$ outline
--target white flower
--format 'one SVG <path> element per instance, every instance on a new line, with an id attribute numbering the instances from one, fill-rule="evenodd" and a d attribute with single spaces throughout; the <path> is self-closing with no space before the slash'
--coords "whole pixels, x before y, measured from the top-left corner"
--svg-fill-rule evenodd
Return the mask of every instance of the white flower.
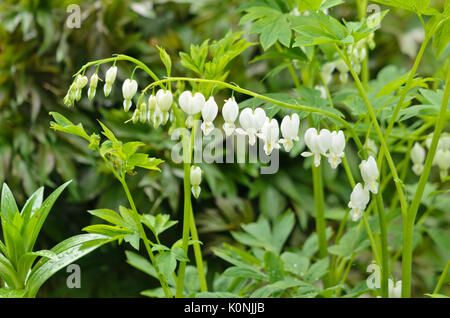
<path id="1" fill-rule="evenodd" d="M 86 76 L 78 75 L 75 80 L 74 86 L 75 90 L 75 98 L 77 101 L 81 99 L 81 97 L 82 89 L 86 86 L 88 82 L 88 78 Z"/>
<path id="2" fill-rule="evenodd" d="M 345 60 L 340 59 L 335 62 L 336 67 L 340 73 L 340 80 L 343 84 L 347 83 L 349 69 L 347 65 L 344 61 Z"/>
<path id="3" fill-rule="evenodd" d="M 301 155 L 305 157 L 314 156 L 314 164 L 317 168 L 320 164 L 322 154 L 326 156 L 331 144 L 332 139 L 330 131 L 326 129 L 322 129 L 318 135 L 316 128 L 309 128 L 305 133 L 304 139 L 306 144 L 310 150 L 310 152 L 303 152 Z"/>
<path id="4" fill-rule="evenodd" d="M 227 100 L 226 100 L 224 105 L 222 109 L 222 115 L 225 121 L 223 128 L 225 132 L 226 136 L 230 136 L 234 131 L 235 129 L 235 125 L 234 123 L 239 113 L 239 109 L 238 105 L 235 100 L 234 97 L 232 97 Z"/>
<path id="5" fill-rule="evenodd" d="M 272 153 L 273 149 L 278 149 L 280 148 L 279 141 L 279 128 L 278 123 L 276 119 L 271 119 L 270 121 L 267 117 L 266 120 L 262 128 L 261 129 L 261 133 L 257 135 L 264 141 L 264 149 L 265 153 L 269 156 Z"/>
<path id="6" fill-rule="evenodd" d="M 157 102 L 156 98 L 153 94 L 149 97 L 148 102 L 148 119 L 151 124 L 152 122 L 154 126 L 155 125 L 154 118 L 155 120 L 154 114 L 157 107 Z"/>
<path id="7" fill-rule="evenodd" d="M 396 282 L 396 283 L 391 279 L 389 279 L 388 282 L 388 292 L 389 298 L 401 298 L 402 285 L 402 281 L 401 280 Z"/>
<path id="8" fill-rule="evenodd" d="M 169 111 L 171 108 L 173 101 L 173 96 L 171 92 L 172 91 L 167 90 L 159 89 L 156 94 L 156 98 L 157 106 L 161 110 L 162 116 L 162 125 L 166 124 L 169 118 Z"/>
<path id="9" fill-rule="evenodd" d="M 136 81 L 134 80 L 126 79 L 123 84 L 122 89 L 123 96 L 124 98 L 123 107 L 124 105 L 124 110 L 127 111 L 129 110 L 132 104 L 131 99 L 133 98 L 137 91 L 138 85 Z"/>
<path id="10" fill-rule="evenodd" d="M 434 162 L 440 169 L 440 176 L 441 180 L 442 180 L 447 177 L 448 173 L 448 169 L 450 168 L 450 150 L 442 149 L 438 149 L 435 155 Z"/>
<path id="11" fill-rule="evenodd" d="M 200 186 L 202 174 L 202 170 L 197 166 L 191 166 L 190 173 L 190 182 L 192 186 L 192 192 L 195 198 L 198 198 L 199 195 L 201 190 Z"/>
<path id="12" fill-rule="evenodd" d="M 414 58 L 416 56 L 418 49 L 418 45 L 423 41 L 425 37 L 425 33 L 422 27 L 417 27 L 405 33 L 399 33 L 399 41 L 400 51 L 405 54 L 409 56 L 410 58 Z"/>
<path id="13" fill-rule="evenodd" d="M 147 104 L 144 102 L 142 102 L 139 108 L 139 120 L 141 123 L 145 123 L 147 120 Z"/>
<path id="14" fill-rule="evenodd" d="M 213 96 L 210 96 L 208 100 L 206 101 L 205 105 L 201 111 L 202 115 L 203 121 L 201 128 L 205 136 L 209 135 L 212 131 L 214 129 L 214 125 L 213 122 L 217 115 L 218 111 L 218 106 L 216 102 L 215 101 Z"/>
<path id="15" fill-rule="evenodd" d="M 110 94 L 112 86 L 116 78 L 117 72 L 117 68 L 118 67 L 114 66 L 110 68 L 109 68 L 106 73 L 105 78 L 104 93 L 106 98 L 109 94 Z"/>
<path id="16" fill-rule="evenodd" d="M 337 131 L 339 132 L 333 131 L 331 134 L 331 141 L 330 150 L 328 156 L 328 161 L 330 165 L 333 169 L 336 169 L 339 164 L 342 162 L 341 158 L 344 157 L 345 142 L 345 138 L 344 134 L 342 130 Z"/>
<path id="17" fill-rule="evenodd" d="M 293 145 L 293 141 L 297 141 L 299 140 L 298 133 L 299 128 L 300 120 L 297 114 L 295 113 L 290 116 L 285 116 L 282 121 L 280 126 L 283 138 L 284 139 L 280 139 L 280 143 L 284 145 L 285 151 L 289 152 L 292 149 Z"/>
<path id="18" fill-rule="evenodd" d="M 89 100 L 91 100 L 95 97 L 96 91 L 97 86 L 99 77 L 98 77 L 97 73 L 94 73 L 91 77 L 89 83 L 88 96 Z"/>
<path id="19" fill-rule="evenodd" d="M 420 175 L 422 173 L 424 166 L 423 166 L 425 158 L 425 150 L 420 144 L 416 142 L 411 150 L 410 155 L 413 165 L 412 169 L 413 171 L 416 175 Z"/>
<path id="20" fill-rule="evenodd" d="M 193 95 L 191 91 L 185 91 L 179 95 L 179 104 L 183 111 L 188 114 L 188 118 L 186 120 L 186 128 L 192 128 L 193 124 L 193 116 L 201 111 L 205 105 L 205 98 L 202 94 L 198 92 Z"/>
<path id="21" fill-rule="evenodd" d="M 319 91 L 321 95 L 321 98 L 326 99 L 327 99 L 327 93 L 326 88 L 322 85 L 316 85 L 315 84 L 314 89 Z"/>
<path id="22" fill-rule="evenodd" d="M 363 160 L 360 165 L 360 169 L 362 177 L 365 183 L 365 188 L 366 188 L 371 192 L 375 194 L 378 192 L 378 184 L 376 180 L 377 180 L 379 176 L 379 172 L 376 161 L 375 160 L 373 156 L 369 156 L 368 160 Z"/>
<path id="23" fill-rule="evenodd" d="M 250 108 L 246 108 L 242 110 L 239 116 L 239 121 L 242 128 L 235 129 L 237 133 L 249 136 L 249 144 L 254 145 L 256 141 L 256 134 L 260 131 L 264 124 L 266 120 L 266 114 L 262 108 L 257 108 L 253 110 Z"/>
<path id="24" fill-rule="evenodd" d="M 351 208 L 350 214 L 353 221 L 357 221 L 362 215 L 363 211 L 365 210 L 368 203 L 370 199 L 370 195 L 368 191 L 360 184 L 362 183 L 357 183 L 352 192 L 350 198 L 350 202 L 348 203 L 348 207 Z"/>
<path id="25" fill-rule="evenodd" d="M 323 65 L 321 69 L 321 74 L 324 81 L 328 84 L 332 79 L 332 74 L 336 67 L 336 64 L 333 62 L 328 62 Z"/>
<path id="26" fill-rule="evenodd" d="M 368 139 L 367 141 L 367 145 L 366 146 L 369 152 L 372 152 L 372 154 L 377 155 L 378 153 L 378 148 L 376 144 L 372 139 Z"/>
<path id="27" fill-rule="evenodd" d="M 156 104 L 155 110 L 154 108 L 153 116 L 152 120 L 154 128 L 158 128 L 162 122 L 162 113 L 159 107 Z"/>

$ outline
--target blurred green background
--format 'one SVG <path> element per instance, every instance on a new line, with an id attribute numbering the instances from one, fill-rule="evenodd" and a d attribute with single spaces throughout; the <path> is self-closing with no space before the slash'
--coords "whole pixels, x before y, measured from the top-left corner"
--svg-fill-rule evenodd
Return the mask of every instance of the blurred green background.
<path id="1" fill-rule="evenodd" d="M 179 62 L 179 51 L 188 51 L 191 43 L 198 44 L 206 39 L 219 40 L 230 30 L 242 32 L 250 42 L 258 39 L 248 34 L 248 25 L 239 25 L 241 14 L 237 9 L 245 0 L 207 0 L 147 1 L 101 0 L 97 1 L 3 0 L 0 4 L 0 183 L 7 182 L 20 205 L 38 186 L 45 185 L 48 191 L 67 180 L 74 179 L 73 183 L 59 201 L 48 219 L 38 243 L 44 249 L 69 236 L 80 233 L 83 227 L 96 221 L 85 211 L 98 207 L 114 209 L 127 202 L 120 187 L 79 139 L 49 130 L 49 111 L 60 112 L 75 122 L 83 122 L 88 131 L 98 131 L 95 119 L 99 118 L 121 138 L 139 139 L 147 144 L 146 152 L 166 160 L 161 173 L 140 173 L 129 180 L 140 211 L 170 213 L 175 219 L 182 219 L 182 168 L 170 162 L 170 140 L 166 131 L 152 128 L 145 124 L 127 125 L 122 123 L 130 117 L 122 111 L 122 93 L 116 86 L 110 98 L 106 99 L 99 93 L 92 103 L 83 97 L 75 109 L 67 109 L 62 102 L 74 74 L 86 62 L 121 53 L 140 59 L 161 77 L 165 75 L 156 45 L 164 47 L 172 57 L 174 75 L 191 75 Z M 204 165 L 207 187 L 202 187 L 202 197 L 193 204 L 210 271 L 219 270 L 225 265 L 211 254 L 210 247 L 232 240 L 228 230 L 239 230 L 239 224 L 254 221 L 261 213 L 271 218 L 292 207 L 300 223 L 290 241 L 291 246 L 299 245 L 314 229 L 310 170 L 304 169 L 302 161 L 294 158 L 302 149 L 301 143 L 291 154 L 281 153 L 280 171 L 275 175 L 259 176 L 257 164 Z M 126 245 L 109 244 L 77 262 L 81 267 L 82 289 L 67 289 L 65 282 L 68 273 L 61 271 L 44 285 L 38 296 L 43 297 L 138 297 L 141 290 L 152 288 L 154 282 L 148 276 L 134 269 L 125 262 Z M 371 54 L 370 70 L 375 74 L 387 64 L 395 64 L 400 68 L 409 67 L 414 59 L 407 51 L 417 51 L 403 36 L 420 26 L 420 22 L 408 13 L 394 11 L 384 19 L 382 31 L 376 34 L 377 47 Z M 280 62 L 269 60 L 251 61 L 263 52 L 260 46 L 254 45 L 232 63 L 228 81 L 259 92 L 278 92 L 292 88 L 292 82 L 287 71 L 273 71 Z M 431 290 L 432 279 L 427 279 L 428 272 L 434 276 L 443 263 L 434 249 L 426 249 L 433 244 L 425 242 L 419 253 L 425 254 L 424 262 L 432 258 L 434 266 L 422 266 L 415 274 L 415 279 L 421 290 Z M 344 172 L 333 173 L 329 170 L 325 173 L 327 189 L 332 193 L 326 198 L 330 206 L 345 206 L 351 189 L 344 189 L 339 181 L 345 179 Z M 68 28 L 66 22 L 71 13 L 66 11 L 70 3 L 81 6 L 81 28 Z M 419 71 L 424 76 L 435 74 L 441 62 L 434 59 L 428 50 Z M 334 15 L 354 20 L 357 13 L 352 0 L 333 10 Z M 118 78 L 121 82 L 131 71 L 130 66 L 120 62 Z M 182 230 L 180 223 L 165 239 L 172 242 Z"/>

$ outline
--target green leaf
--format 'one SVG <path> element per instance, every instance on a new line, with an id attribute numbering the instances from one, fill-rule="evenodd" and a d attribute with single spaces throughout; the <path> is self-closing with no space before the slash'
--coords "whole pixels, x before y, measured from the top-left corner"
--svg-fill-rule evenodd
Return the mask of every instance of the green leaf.
<path id="1" fill-rule="evenodd" d="M 95 210 L 88 210 L 88 214 L 89 213 L 95 216 L 113 224 L 116 225 L 123 227 L 127 227 L 127 225 L 118 213 L 112 210 L 106 209 L 97 209 Z"/>
<path id="2" fill-rule="evenodd" d="M 82 234 L 80 235 L 74 236 L 61 242 L 51 249 L 57 256 L 57 260 L 48 259 L 37 265 L 33 268 L 27 280 L 26 287 L 28 291 L 28 296 L 34 297 L 43 283 L 49 279 L 54 274 L 58 271 L 87 254 L 93 251 L 102 245 L 110 241 L 110 238 L 102 235 L 92 234 Z"/>
<path id="3" fill-rule="evenodd" d="M 130 251 L 125 251 L 126 257 L 129 264 L 137 269 L 142 271 L 147 274 L 155 278 L 158 278 L 157 274 L 154 268 L 150 262 L 145 258 L 140 255 Z"/>
<path id="4" fill-rule="evenodd" d="M 55 122 L 50 122 L 50 128 L 55 130 L 56 131 L 66 132 L 67 133 L 79 136 L 89 141 L 90 141 L 90 137 L 89 136 L 85 131 L 82 124 L 74 125 L 72 122 L 62 115 L 56 112 L 50 112 L 50 115 L 54 118 Z"/>
<path id="5" fill-rule="evenodd" d="M 171 73 L 171 69 L 172 65 L 171 59 L 169 55 L 164 48 L 157 46 L 157 47 L 159 51 L 161 60 L 163 63 L 165 67 L 167 72 L 167 76 L 170 77 Z"/>
<path id="6" fill-rule="evenodd" d="M 272 235 L 272 243 L 276 248 L 276 252 L 279 254 L 287 239 L 290 235 L 295 224 L 295 217 L 292 211 L 288 210 L 283 214 L 277 217 L 274 222 L 273 226 Z"/>
<path id="7" fill-rule="evenodd" d="M 4 183 L 2 188 L 1 199 L 0 211 L 0 215 L 4 221 L 11 223 L 12 223 L 15 216 L 19 211 L 13 195 L 6 183 Z"/>
<path id="8" fill-rule="evenodd" d="M 90 233 L 102 234 L 101 235 L 107 236 L 113 239 L 120 239 L 129 234 L 133 234 L 133 231 L 127 228 L 121 228 L 121 227 L 104 224 L 96 224 L 94 225 L 87 226 L 82 229 L 82 230 Z"/>
<path id="9" fill-rule="evenodd" d="M 264 255 L 264 258 L 265 268 L 268 274 L 270 283 L 274 283 L 280 280 L 284 279 L 283 270 L 283 266 L 280 257 L 271 251 L 267 251 Z"/>
<path id="10" fill-rule="evenodd" d="M 241 25 L 253 22 L 249 33 L 260 35 L 260 41 L 264 50 L 268 49 L 278 41 L 285 46 L 289 48 L 291 37 L 291 28 L 288 19 L 289 15 L 268 6 L 260 5 L 254 5 L 256 6 L 249 7 L 245 9 L 246 13 L 240 20 Z"/>
<path id="11" fill-rule="evenodd" d="M 450 17 L 446 17 L 445 20 L 441 21 L 434 34 L 433 39 L 433 47 L 436 53 L 436 56 L 439 58 L 447 46 L 450 40 Z"/>
<path id="12" fill-rule="evenodd" d="M 195 295 L 196 298 L 240 298 L 240 296 L 232 293 L 226 292 L 200 292 Z"/>
<path id="13" fill-rule="evenodd" d="M 44 187 L 41 187 L 31 195 L 26 202 L 21 211 L 21 215 L 23 219 L 24 223 L 25 226 L 29 220 L 29 219 L 33 213 L 34 213 L 40 208 L 42 204 L 44 191 Z M 24 234 L 22 231 L 22 235 Z M 25 227 L 22 228 L 25 229 Z"/>
<path id="14" fill-rule="evenodd" d="M 27 292 L 26 290 L 20 289 L 2 288 L 0 288 L 0 298 L 24 298 Z"/>
<path id="15" fill-rule="evenodd" d="M 313 282 L 318 280 L 324 276 L 328 271 L 329 263 L 329 258 L 325 258 L 318 261 L 312 265 L 311 266 L 308 270 L 305 276 L 305 279 L 310 282 Z"/>
<path id="16" fill-rule="evenodd" d="M 233 266 L 228 268 L 227 268 L 223 274 L 224 276 L 238 277 L 263 281 L 268 281 L 268 277 L 266 275 L 259 271 L 253 268 L 247 267 L 241 267 Z"/>
<path id="17" fill-rule="evenodd" d="M 0 277 L 8 286 L 13 287 L 19 287 L 20 283 L 15 270 L 13 266 L 9 260 L 2 254 L 0 252 Z"/>
<path id="18" fill-rule="evenodd" d="M 281 256 L 281 260 L 283 261 L 284 267 L 285 270 L 290 272 L 301 277 L 303 277 L 306 273 L 310 263 L 308 258 L 292 252 L 284 252 Z"/>
<path id="19" fill-rule="evenodd" d="M 374 2 L 390 6 L 407 10 L 415 13 L 419 15 L 430 15 L 436 13 L 434 12 L 436 11 L 429 7 L 430 1 L 431 0 L 373 0 Z"/>
<path id="20" fill-rule="evenodd" d="M 447 258 L 450 258 L 450 237 L 446 231 L 437 228 L 429 229 L 428 228 L 426 229 L 428 233 L 437 246 L 443 250 L 447 256 Z"/>
<path id="21" fill-rule="evenodd" d="M 62 192 L 72 181 L 70 180 L 59 187 L 49 195 L 43 203 L 39 210 L 31 214 L 31 218 L 32 217 L 26 226 L 26 233 L 28 234 L 25 238 L 25 246 L 27 251 L 32 251 L 37 238 L 42 227 L 47 217 L 55 202 Z"/>
<path id="22" fill-rule="evenodd" d="M 173 280 L 173 274 L 176 268 L 177 262 L 174 254 L 170 252 L 163 252 L 163 253 L 159 255 L 155 258 L 156 264 L 157 264 L 162 275 L 169 281 Z"/>

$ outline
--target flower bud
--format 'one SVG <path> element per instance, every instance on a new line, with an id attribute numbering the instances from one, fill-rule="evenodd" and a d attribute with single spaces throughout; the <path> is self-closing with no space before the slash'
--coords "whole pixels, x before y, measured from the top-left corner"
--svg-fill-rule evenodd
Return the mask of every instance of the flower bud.
<path id="1" fill-rule="evenodd" d="M 232 97 L 227 100 L 226 100 L 224 105 L 222 109 L 222 115 L 225 121 L 223 128 L 226 134 L 226 136 L 230 136 L 234 131 L 235 127 L 234 123 L 239 113 L 239 107 L 234 98 L 235 97 Z"/>
<path id="2" fill-rule="evenodd" d="M 202 170 L 197 166 L 191 166 L 190 173 L 190 182 L 192 186 L 192 192 L 195 198 L 198 198 L 199 195 L 201 190 L 200 186 L 202 174 Z"/>
<path id="3" fill-rule="evenodd" d="M 365 187 L 367 187 L 369 191 L 375 194 L 378 192 L 378 183 L 375 181 L 377 180 L 379 176 L 379 172 L 376 161 L 375 160 L 373 156 L 369 156 L 368 160 L 363 160 L 360 165 L 360 169 L 362 177 L 365 183 Z"/>
<path id="4" fill-rule="evenodd" d="M 412 169 L 413 171 L 416 175 L 420 175 L 422 173 L 424 166 L 423 166 L 425 158 L 425 150 L 420 144 L 416 142 L 411 150 L 410 155 L 412 163 L 413 161 L 413 165 Z"/>
<path id="5" fill-rule="evenodd" d="M 94 73 L 91 77 L 90 79 L 88 92 L 88 96 L 89 100 L 91 100 L 95 97 L 97 85 L 98 83 L 98 78 L 99 80 L 97 73 Z"/>
<path id="6" fill-rule="evenodd" d="M 209 135 L 214 128 L 214 126 L 213 122 L 217 115 L 218 111 L 218 106 L 216 102 L 215 101 L 213 96 L 210 96 L 208 100 L 206 101 L 205 105 L 201 111 L 202 115 L 203 122 L 201 126 L 201 128 L 205 136 Z"/>
<path id="7" fill-rule="evenodd" d="M 123 106 L 124 104 L 124 110 L 127 111 L 129 110 L 132 104 L 131 99 L 133 98 L 137 91 L 138 85 L 136 81 L 134 80 L 126 79 L 123 84 L 122 88 L 123 98 L 124 96 L 124 101 Z"/>
<path id="8" fill-rule="evenodd" d="M 117 72 L 117 68 L 115 65 L 107 70 L 105 77 L 105 81 L 104 90 L 105 97 L 108 97 L 111 91 L 112 86 L 116 78 Z"/>

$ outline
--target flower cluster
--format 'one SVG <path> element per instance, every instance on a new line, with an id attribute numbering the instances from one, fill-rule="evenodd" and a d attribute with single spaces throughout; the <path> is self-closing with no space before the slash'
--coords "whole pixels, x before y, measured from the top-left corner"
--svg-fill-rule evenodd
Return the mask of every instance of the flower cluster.
<path id="1" fill-rule="evenodd" d="M 350 201 L 347 207 L 351 208 L 350 213 L 353 221 L 357 221 L 362 215 L 367 206 L 370 199 L 370 191 L 374 194 L 378 194 L 378 184 L 377 180 L 379 177 L 379 171 L 374 156 L 369 156 L 368 160 L 363 160 L 359 166 L 362 178 L 364 182 L 364 187 L 361 183 L 357 183 L 352 192 L 350 197 Z"/>
<path id="2" fill-rule="evenodd" d="M 450 167 L 450 136 L 441 136 L 439 140 L 435 156 L 433 159 L 433 165 L 437 166 L 440 170 L 440 176 L 441 180 L 445 179 L 448 175 L 448 170 Z M 426 151 L 424 147 L 420 145 L 417 141 L 412 148 L 410 152 L 410 157 L 413 164 L 412 169 L 415 174 L 419 175 L 422 173 L 426 156 Z M 432 133 L 425 141 L 426 146 L 429 150 L 432 140 Z"/>
<path id="3" fill-rule="evenodd" d="M 341 163 L 341 159 L 344 155 L 345 143 L 346 143 L 344 134 L 342 130 L 330 132 L 328 129 L 323 129 L 319 132 L 314 128 L 309 128 L 305 133 L 304 139 L 306 144 L 310 151 L 303 152 L 301 155 L 305 157 L 313 156 L 314 160 L 314 164 L 317 168 L 320 164 L 321 160 L 321 156 L 327 157 L 330 165 L 334 170 Z"/>

